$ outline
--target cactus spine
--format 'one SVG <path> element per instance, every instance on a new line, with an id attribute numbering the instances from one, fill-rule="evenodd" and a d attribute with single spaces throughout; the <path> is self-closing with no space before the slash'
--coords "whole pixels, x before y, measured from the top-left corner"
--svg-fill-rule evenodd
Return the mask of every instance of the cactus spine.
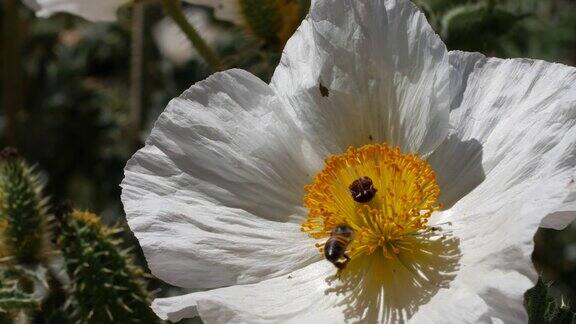
<path id="1" fill-rule="evenodd" d="M 5 258 L 11 256 L 15 262 L 26 264 L 40 263 L 46 256 L 49 250 L 48 220 L 46 202 L 41 193 L 43 188 L 38 179 L 35 170 L 19 157 L 15 150 L 7 148 L 3 150 L 0 154 L 0 256 Z"/>
<path id="2" fill-rule="evenodd" d="M 71 281 L 68 291 L 70 296 L 68 308 L 72 315 L 73 320 L 79 323 L 155 323 L 159 321 L 149 307 L 149 297 L 143 280 L 144 272 L 132 264 L 128 251 L 121 249 L 121 241 L 113 236 L 118 230 L 105 227 L 96 215 L 88 212 L 74 211 L 67 213 L 61 217 L 61 233 L 59 244 L 63 255 L 66 261 L 66 268 Z"/>

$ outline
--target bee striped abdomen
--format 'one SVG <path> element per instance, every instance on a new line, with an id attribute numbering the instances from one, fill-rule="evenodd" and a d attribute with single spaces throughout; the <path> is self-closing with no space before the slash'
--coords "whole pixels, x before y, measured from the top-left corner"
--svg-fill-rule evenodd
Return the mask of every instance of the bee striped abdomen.
<path id="1" fill-rule="evenodd" d="M 331 237 L 326 241 L 324 252 L 326 259 L 332 262 L 338 261 L 342 257 L 346 250 L 349 240 L 338 237 Z"/>
<path id="2" fill-rule="evenodd" d="M 336 266 L 340 270 L 344 269 L 344 268 L 350 259 L 346 254 L 346 250 L 352 239 L 353 234 L 353 230 L 347 225 L 343 224 L 336 227 L 332 230 L 331 235 L 326 242 L 324 246 L 324 252 L 325 258 Z"/>

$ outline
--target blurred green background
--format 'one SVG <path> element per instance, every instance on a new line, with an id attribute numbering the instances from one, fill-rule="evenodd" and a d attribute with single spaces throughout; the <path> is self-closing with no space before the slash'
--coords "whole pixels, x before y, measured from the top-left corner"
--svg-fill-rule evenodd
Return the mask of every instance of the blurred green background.
<path id="1" fill-rule="evenodd" d="M 182 57 L 170 57 L 153 36 L 165 22 L 162 7 L 153 1 L 148 2 L 137 12 L 128 7 L 121 8 L 117 23 L 92 23 L 71 15 L 60 14 L 47 18 L 39 18 L 18 0 L 2 0 L 0 47 L 0 146 L 14 146 L 31 163 L 37 165 L 42 181 L 46 183 L 46 193 L 55 204 L 70 199 L 77 208 L 97 212 L 107 224 L 125 223 L 119 189 L 125 163 L 143 143 L 153 123 L 168 101 L 196 82 L 213 73 L 199 56 L 188 53 Z M 576 2 L 565 0 L 508 0 L 504 1 L 418 0 L 418 4 L 450 49 L 477 51 L 496 57 L 526 57 L 576 65 Z M 227 67 L 243 68 L 268 81 L 279 59 L 283 41 L 279 34 L 267 35 L 254 26 L 237 26 L 232 23 L 214 20 L 211 9 L 187 5 L 186 10 L 201 12 L 206 18 L 201 33 L 210 33 L 217 52 Z M 576 225 L 562 231 L 540 230 L 537 235 L 534 262 L 554 288 L 554 293 L 572 299 L 576 293 Z M 136 244 L 129 231 L 125 231 L 126 245 Z M 159 287 L 161 283 L 153 282 L 150 288 Z M 295 15 L 291 11 L 279 15 Z M 302 0 L 301 9 L 307 5 Z"/>

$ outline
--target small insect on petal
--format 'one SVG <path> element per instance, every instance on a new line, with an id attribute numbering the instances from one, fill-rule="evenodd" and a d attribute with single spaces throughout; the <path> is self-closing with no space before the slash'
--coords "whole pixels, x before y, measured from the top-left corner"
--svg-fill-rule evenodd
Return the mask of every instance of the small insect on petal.
<path id="1" fill-rule="evenodd" d="M 328 97 L 329 95 L 329 89 L 320 82 L 319 85 L 319 90 L 321 94 L 322 97 Z"/>

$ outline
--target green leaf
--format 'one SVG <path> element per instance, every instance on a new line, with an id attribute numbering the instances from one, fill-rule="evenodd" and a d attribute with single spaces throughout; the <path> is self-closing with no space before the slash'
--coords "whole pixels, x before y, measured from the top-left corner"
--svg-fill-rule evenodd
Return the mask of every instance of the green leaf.
<path id="1" fill-rule="evenodd" d="M 544 324 L 549 323 L 551 324 L 576 323 L 576 314 L 569 309 L 566 305 L 559 305 L 554 298 L 549 293 L 546 285 L 540 277 L 536 285 L 536 286 L 527 291 L 524 296 L 524 302 L 529 318 L 529 324 Z"/>

